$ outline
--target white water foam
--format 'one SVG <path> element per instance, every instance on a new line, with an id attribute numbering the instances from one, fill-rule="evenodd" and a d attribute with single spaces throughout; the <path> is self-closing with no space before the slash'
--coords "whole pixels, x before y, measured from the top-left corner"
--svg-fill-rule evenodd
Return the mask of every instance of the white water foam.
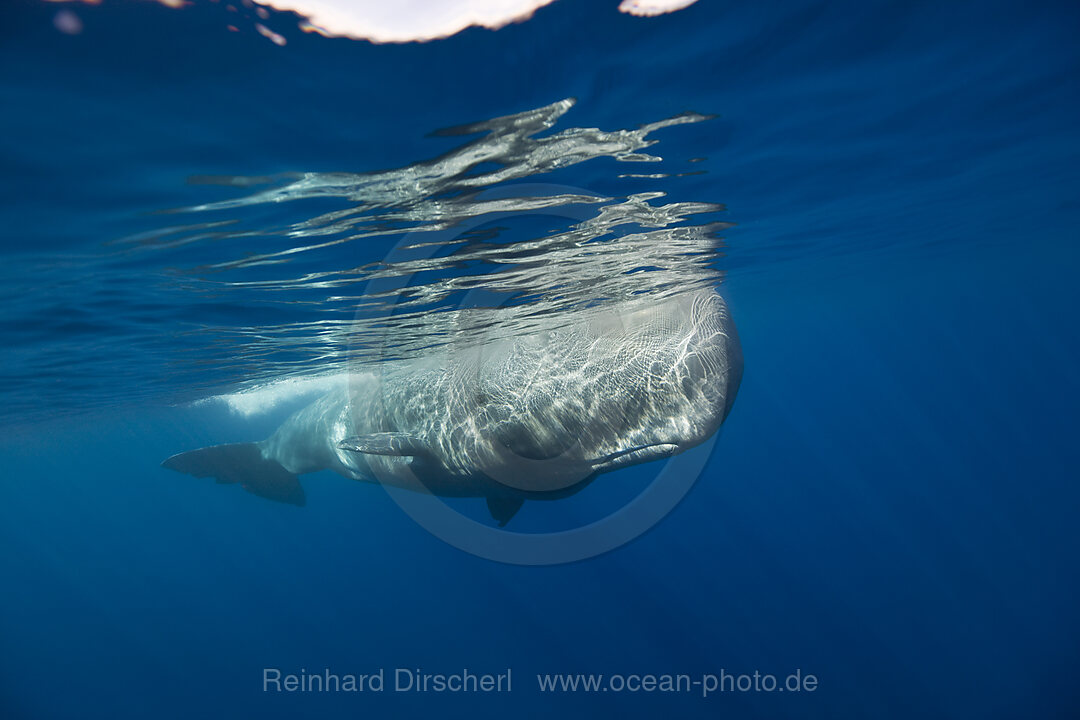
<path id="1" fill-rule="evenodd" d="M 242 389 L 235 392 L 217 395 L 196 401 L 194 405 L 211 404 L 223 404 L 233 413 L 246 418 L 269 413 L 283 404 L 299 400 L 310 396 L 326 394 L 336 389 L 344 389 L 347 382 L 347 372 L 317 376 L 308 376 L 286 377 Z"/>

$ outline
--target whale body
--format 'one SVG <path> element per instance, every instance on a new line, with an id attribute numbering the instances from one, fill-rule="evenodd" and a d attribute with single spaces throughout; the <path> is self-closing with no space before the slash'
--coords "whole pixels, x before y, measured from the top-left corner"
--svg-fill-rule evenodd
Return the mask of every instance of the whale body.
<path id="1" fill-rule="evenodd" d="M 306 502 L 298 475 L 329 469 L 347 478 L 387 484 L 446 497 L 483 497 L 495 521 L 504 526 L 527 499 L 556 499 L 576 492 L 602 473 L 670 456 L 700 444 L 716 433 L 732 408 L 742 375 L 742 352 L 732 319 L 722 298 L 712 289 L 680 294 L 663 302 L 640 300 L 598 312 L 567 325 L 553 325 L 533 334 L 459 346 L 451 342 L 441 353 L 414 360 L 379 363 L 374 370 L 351 373 L 347 386 L 319 398 L 287 419 L 272 436 L 261 442 L 215 446 L 183 453 L 166 459 L 162 466 L 198 477 L 215 477 L 219 483 L 235 483 L 258 496 L 299 506 Z"/>

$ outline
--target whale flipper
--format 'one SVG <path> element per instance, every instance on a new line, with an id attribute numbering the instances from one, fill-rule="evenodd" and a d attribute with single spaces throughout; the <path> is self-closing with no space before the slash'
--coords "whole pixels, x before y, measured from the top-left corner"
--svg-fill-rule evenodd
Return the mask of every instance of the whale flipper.
<path id="1" fill-rule="evenodd" d="M 487 507 L 493 519 L 498 523 L 499 527 L 504 527 L 522 507 L 524 500 L 520 498 L 497 497 L 487 496 Z"/>
<path id="2" fill-rule="evenodd" d="M 367 454 L 387 456 L 431 456 L 431 451 L 427 444 L 422 440 L 406 433 L 390 432 L 383 432 L 351 437 L 337 443 L 340 449 Z"/>
<path id="3" fill-rule="evenodd" d="M 277 461 L 265 458 L 259 446 L 253 443 L 242 443 L 208 447 L 175 455 L 162 462 L 163 467 L 197 477 L 214 477 L 220 484 L 239 484 L 250 493 L 275 501 L 300 506 L 305 505 L 306 497 L 297 475 L 290 472 Z"/>

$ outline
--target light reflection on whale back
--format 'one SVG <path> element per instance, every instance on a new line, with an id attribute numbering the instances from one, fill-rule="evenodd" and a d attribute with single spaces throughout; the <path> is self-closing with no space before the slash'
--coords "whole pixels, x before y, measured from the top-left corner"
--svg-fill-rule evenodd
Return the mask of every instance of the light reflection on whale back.
<path id="1" fill-rule="evenodd" d="M 348 433 L 363 436 L 391 431 L 420 440 L 440 461 L 439 476 L 468 477 L 478 473 L 507 487 L 530 492 L 549 492 L 567 489 L 594 474 L 692 448 L 713 436 L 730 410 L 742 375 L 742 358 L 735 329 L 723 300 L 709 288 L 658 302 L 644 295 L 548 327 L 546 331 L 487 343 L 454 342 L 411 361 L 381 363 L 374 373 L 361 366 L 349 382 Z M 344 454 L 342 463 L 363 462 L 362 475 L 381 469 L 380 480 L 399 483 L 417 470 L 397 459 Z"/>

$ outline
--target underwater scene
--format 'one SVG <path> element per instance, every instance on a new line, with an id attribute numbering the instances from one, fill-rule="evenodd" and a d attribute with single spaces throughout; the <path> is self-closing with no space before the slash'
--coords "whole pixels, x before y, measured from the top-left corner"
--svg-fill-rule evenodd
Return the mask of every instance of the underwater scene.
<path id="1" fill-rule="evenodd" d="M 1070 718 L 1080 716 L 1080 321 L 1080 5 L 1068 2 L 915 2 L 644 0 L 5 0 L 0 8 L 0 478 L 0 718 L 594 718 Z"/>

